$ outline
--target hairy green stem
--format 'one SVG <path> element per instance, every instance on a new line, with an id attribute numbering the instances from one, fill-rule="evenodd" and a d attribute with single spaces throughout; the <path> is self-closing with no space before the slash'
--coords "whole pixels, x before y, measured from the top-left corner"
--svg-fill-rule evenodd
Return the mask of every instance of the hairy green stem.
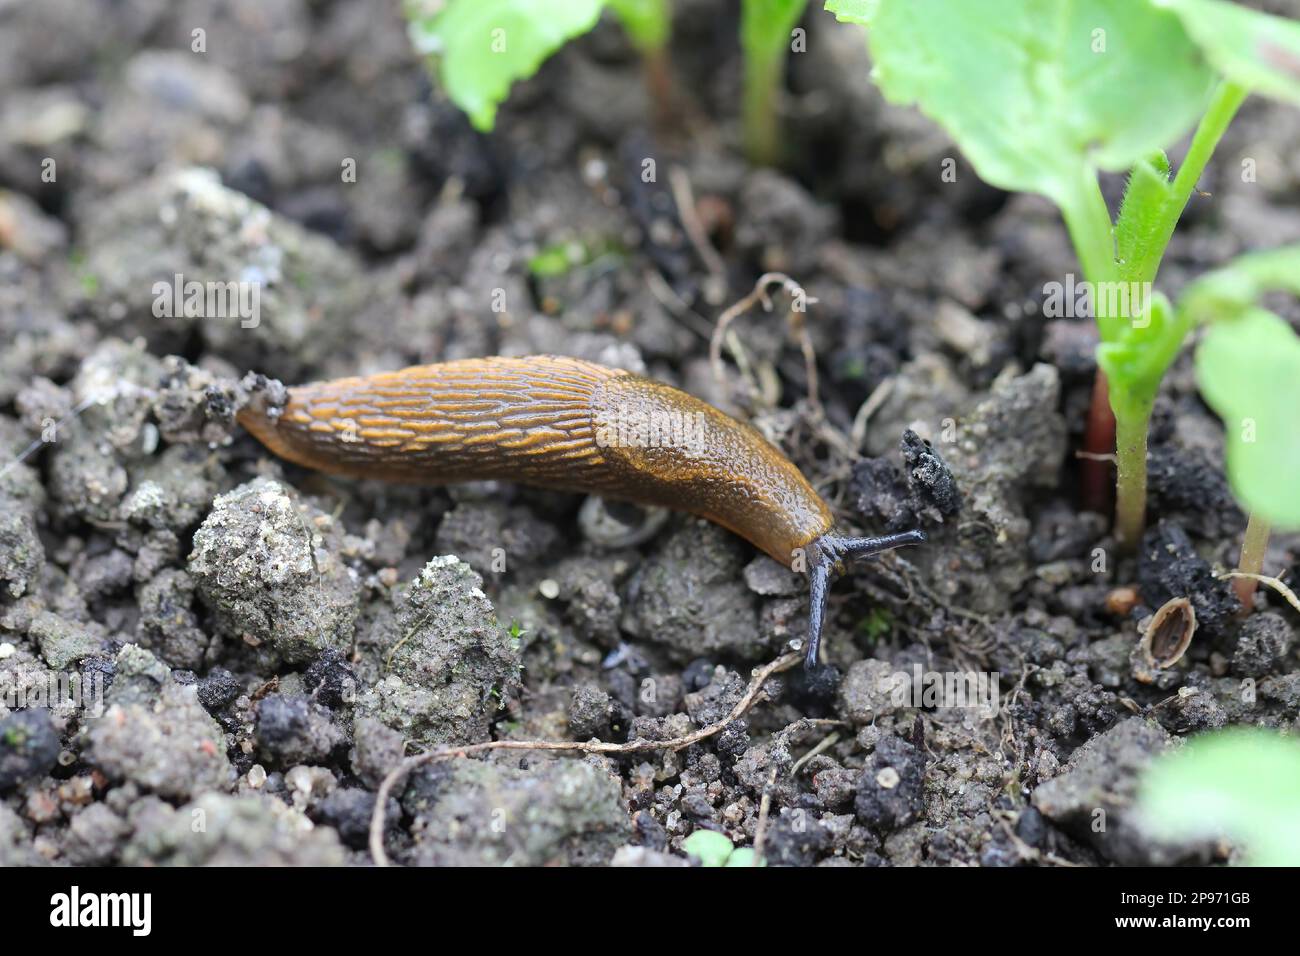
<path id="1" fill-rule="evenodd" d="M 1147 488 L 1147 437 L 1152 405 L 1136 403 L 1116 412 L 1116 454 L 1117 476 L 1115 529 L 1120 545 L 1127 549 L 1136 548 L 1145 524 Z"/>
<path id="2" fill-rule="evenodd" d="M 1257 513 L 1251 512 L 1240 552 L 1237 570 L 1252 575 L 1261 575 L 1271 529 L 1268 522 Z M 1234 578 L 1231 584 L 1246 613 L 1251 610 L 1253 596 L 1257 588 L 1258 580 L 1253 578 Z"/>
<path id="3" fill-rule="evenodd" d="M 1154 282 L 1168 245 L 1178 222 L 1219 141 L 1248 93 L 1245 87 L 1224 79 L 1216 87 L 1209 105 L 1194 134 L 1187 154 L 1180 165 L 1171 188 L 1170 196 L 1162 209 L 1159 227 L 1149 244 L 1121 268 L 1122 277 L 1127 281 Z"/>
<path id="4" fill-rule="evenodd" d="M 1224 132 L 1247 94 L 1245 88 L 1224 79 L 1215 89 L 1210 103 L 1195 132 L 1187 154 L 1179 168 L 1150 241 L 1124 264 L 1115 264 L 1114 276 L 1123 282 L 1153 283 L 1173 232 L 1199 179 Z M 1137 400 L 1112 386 L 1110 398 L 1115 418 L 1117 476 L 1115 530 L 1122 547 L 1136 547 L 1145 523 L 1147 480 L 1147 433 L 1154 395 Z M 1104 316 L 1098 311 L 1097 320 L 1103 341 L 1115 341 L 1122 333 L 1124 323 L 1132 317 Z M 1176 343 L 1164 342 L 1165 347 L 1181 345 L 1181 335 Z"/>

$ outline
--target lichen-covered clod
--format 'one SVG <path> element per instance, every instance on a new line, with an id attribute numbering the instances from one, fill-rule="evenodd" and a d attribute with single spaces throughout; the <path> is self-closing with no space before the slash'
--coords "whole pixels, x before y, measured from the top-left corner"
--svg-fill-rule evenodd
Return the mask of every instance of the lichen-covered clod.
<path id="1" fill-rule="evenodd" d="M 36 531 L 31 512 L 20 506 L 19 502 L 0 494 L 0 595 L 15 598 L 21 597 L 31 588 L 38 577 L 45 560 L 44 550 Z"/>
<path id="2" fill-rule="evenodd" d="M 630 828 L 617 781 L 596 766 L 581 760 L 565 759 L 542 763 L 524 770 L 471 761 L 437 764 L 415 777 L 402 803 L 416 818 L 420 838 L 416 845 L 414 862 L 423 865 L 498 866 L 502 865 L 537 866 L 560 863 L 595 866 L 608 863 L 617 849 L 627 842 Z"/>
<path id="3" fill-rule="evenodd" d="M 339 866 L 345 861 L 345 853 L 333 828 L 315 826 L 298 811 L 278 801 L 254 795 L 237 797 L 207 792 L 178 810 L 161 804 L 153 804 L 147 813 L 138 813 L 137 830 L 123 852 L 123 862 L 129 865 L 204 866 Z"/>
<path id="4" fill-rule="evenodd" d="M 305 663 L 327 648 L 344 649 L 351 644 L 359 599 L 359 580 L 354 571 L 342 562 L 339 534 L 328 515 L 300 503 L 285 485 L 271 479 L 258 479 L 217 498 L 210 513 L 196 533 L 188 565 L 200 597 L 211 610 L 215 624 L 224 635 L 256 645 L 267 645 L 287 664 Z"/>
<path id="5" fill-rule="evenodd" d="M 89 762 L 113 780 L 131 781 L 142 789 L 170 799 L 187 799 L 207 791 L 228 789 L 233 780 L 223 732 L 199 701 L 197 685 L 180 685 L 168 679 L 161 686 L 153 703 L 143 699 L 112 703 L 101 717 L 88 722 Z"/>
<path id="6" fill-rule="evenodd" d="M 493 607 L 481 590 L 482 579 L 466 564 L 451 555 L 432 559 L 409 585 L 394 599 L 394 610 L 379 620 L 371 643 L 383 649 L 385 674 L 357 700 L 358 714 L 375 718 L 411 738 L 438 743 L 468 743 L 485 739 L 505 695 L 517 681 L 520 664 L 518 647 L 497 621 Z"/>

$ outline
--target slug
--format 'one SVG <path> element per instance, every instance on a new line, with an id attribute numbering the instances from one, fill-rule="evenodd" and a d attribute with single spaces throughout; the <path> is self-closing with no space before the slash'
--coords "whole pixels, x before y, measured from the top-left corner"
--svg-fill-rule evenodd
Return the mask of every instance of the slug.
<path id="1" fill-rule="evenodd" d="M 336 475 L 430 484 L 501 480 L 661 506 L 701 516 L 736 533 L 783 564 L 810 574 L 810 614 L 805 663 L 811 669 L 817 662 L 829 580 L 844 569 L 842 561 L 925 540 L 920 530 L 867 539 L 837 534 L 829 508 L 794 464 L 755 430 L 687 393 L 641 376 L 572 358 L 536 356 L 463 360 L 285 388 L 260 376 L 250 376 L 250 400 L 238 413 L 238 421 L 274 453 L 297 464 Z"/>

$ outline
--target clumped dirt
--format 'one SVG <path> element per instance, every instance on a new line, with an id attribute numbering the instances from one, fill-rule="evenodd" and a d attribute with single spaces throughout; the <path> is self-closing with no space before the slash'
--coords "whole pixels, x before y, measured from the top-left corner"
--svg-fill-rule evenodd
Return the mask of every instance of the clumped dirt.
<path id="1" fill-rule="evenodd" d="M 777 656 L 806 629 L 805 582 L 722 529 L 694 519 L 587 505 L 577 496 L 492 484 L 433 489 L 327 479 L 274 459 L 233 421 L 249 388 L 351 374 L 485 354 L 563 353 L 651 374 L 751 420 L 790 454 L 847 525 L 875 533 L 921 525 L 930 543 L 856 567 L 833 589 L 823 669 L 778 674 L 743 718 L 688 748 L 603 756 L 505 751 L 425 765 L 386 804 L 388 855 L 405 864 L 683 864 L 682 839 L 702 827 L 761 848 L 768 865 L 1158 863 L 1224 860 L 1224 847 L 1153 843 L 1131 816 L 1141 769 L 1187 734 L 1234 723 L 1294 728 L 1300 709 L 1294 612 L 1264 588 L 1244 620 L 1215 570 L 1232 563 L 1244 522 L 1222 479 L 1222 426 L 1197 399 L 1186 356 L 1170 372 L 1152 427 L 1150 528 L 1135 556 L 1116 550 L 1104 516 L 1079 510 L 1075 459 L 1092 382 L 1094 334 L 1083 320 L 1043 318 L 1044 285 L 1073 271 L 1069 244 L 1050 205 L 983 186 L 933 125 L 879 101 L 858 34 L 811 10 L 807 53 L 793 56 L 784 108 L 793 158 L 783 171 L 749 168 L 735 147 L 740 69 L 733 4 L 678 2 L 673 123 L 654 128 L 640 66 L 616 25 L 604 23 L 515 90 L 492 136 L 479 136 L 430 85 L 392 5 L 286 0 L 45 0 L 0 10 L 0 828 L 0 864 L 363 864 L 377 788 L 406 754 L 497 739 L 668 740 L 721 720 L 743 698 L 753 667 Z M 1295 112 L 1252 101 L 1229 133 L 1174 242 L 1160 281 L 1169 291 L 1241 250 L 1300 240 L 1300 123 Z M 745 360 L 716 381 L 706 358 L 713 321 L 767 269 L 788 272 L 818 300 L 805 319 L 820 373 L 819 416 L 785 302 L 737 320 Z M 261 321 L 156 316 L 154 282 L 259 282 Z M 1191 600 L 1199 629 L 1181 662 L 1153 674 L 1134 656 L 1146 619 L 1171 597 Z M 996 707 L 944 707 L 894 690 L 926 673 L 991 675 Z M 1300 571 L 1297 538 L 1276 536 L 1265 567 Z M 51 707 L 73 675 L 103 709 Z M 946 157 L 959 158 L 956 183 L 939 179 Z M 207 29 L 206 53 L 189 50 L 194 27 Z M 1245 157 L 1258 161 L 1257 182 L 1236 175 Z M 529 268 L 559 253 L 568 269 Z"/>

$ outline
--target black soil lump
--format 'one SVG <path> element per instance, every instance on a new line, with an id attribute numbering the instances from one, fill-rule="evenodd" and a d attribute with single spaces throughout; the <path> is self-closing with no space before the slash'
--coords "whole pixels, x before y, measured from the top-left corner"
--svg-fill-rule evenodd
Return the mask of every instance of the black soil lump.
<path id="1" fill-rule="evenodd" d="M 49 712 L 43 709 L 31 709 L 16 712 L 0 721 L 0 791 L 6 791 L 50 771 L 56 763 L 60 750 L 60 738 L 53 725 Z"/>
<path id="2" fill-rule="evenodd" d="M 889 832 L 905 826 L 919 819 L 924 811 L 923 786 L 925 754 L 897 735 L 886 735 L 881 737 L 859 780 L 854 806 L 856 816 L 861 822 L 878 831 Z"/>

